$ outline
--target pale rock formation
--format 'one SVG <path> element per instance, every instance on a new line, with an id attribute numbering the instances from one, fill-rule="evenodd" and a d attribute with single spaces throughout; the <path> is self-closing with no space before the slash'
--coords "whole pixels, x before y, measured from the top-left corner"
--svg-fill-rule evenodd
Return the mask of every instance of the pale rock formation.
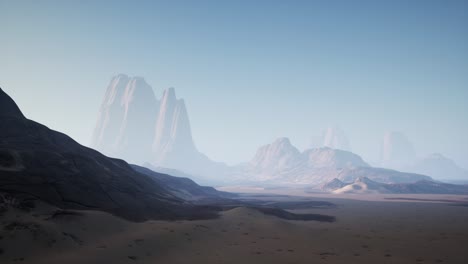
<path id="1" fill-rule="evenodd" d="M 151 152 L 151 144 L 156 116 L 158 109 L 158 102 L 151 87 L 140 77 L 131 77 L 121 74 L 112 79 L 106 91 L 100 110 L 99 115 L 92 139 L 92 147 L 102 152 L 107 155 L 124 159 L 130 162 L 139 164 L 145 161 Z"/>

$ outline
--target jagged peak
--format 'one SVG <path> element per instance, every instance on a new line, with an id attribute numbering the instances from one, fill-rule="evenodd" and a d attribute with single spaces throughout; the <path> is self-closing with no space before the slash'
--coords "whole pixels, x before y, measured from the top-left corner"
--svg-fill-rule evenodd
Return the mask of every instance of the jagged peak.
<path id="1" fill-rule="evenodd" d="M 109 86 L 117 86 L 115 85 L 121 82 L 128 82 L 130 78 L 128 75 L 124 74 L 119 74 L 117 75 L 112 77 L 110 82 Z"/>
<path id="2" fill-rule="evenodd" d="M 271 143 L 271 145 L 287 145 L 292 146 L 292 145 L 289 138 L 285 137 L 280 137 L 278 138 Z"/>
<path id="3" fill-rule="evenodd" d="M 169 87 L 171 88 L 164 89 L 162 96 L 162 101 L 175 101 L 177 100 L 175 92 L 175 89 L 173 87 Z"/>
<path id="4" fill-rule="evenodd" d="M 0 116 L 4 116 L 20 118 L 25 118 L 21 111 L 13 99 L 0 88 Z"/>

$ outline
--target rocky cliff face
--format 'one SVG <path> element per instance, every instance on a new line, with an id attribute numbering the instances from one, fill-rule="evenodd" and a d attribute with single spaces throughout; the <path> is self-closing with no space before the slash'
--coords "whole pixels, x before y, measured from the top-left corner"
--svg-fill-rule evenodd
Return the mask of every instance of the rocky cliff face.
<path id="1" fill-rule="evenodd" d="M 137 163 L 143 163 L 151 153 L 151 144 L 153 136 L 154 125 L 156 121 L 159 104 L 151 87 L 147 84 L 143 78 L 137 77 L 131 77 L 121 74 L 112 79 L 106 91 L 100 110 L 92 141 L 92 146 L 107 155 L 124 159 L 130 162 Z"/>
<path id="2" fill-rule="evenodd" d="M 251 160 L 250 165 L 255 171 L 262 172 L 268 172 L 273 173 L 279 170 L 287 170 L 288 168 L 292 168 L 299 165 L 302 161 L 302 159 L 300 151 L 290 143 L 289 139 L 284 137 L 276 140 L 272 143 L 259 148 L 254 158 Z"/>
<path id="3" fill-rule="evenodd" d="M 192 139 L 190 123 L 184 100 L 177 99 L 174 88 L 165 89 L 159 102 L 152 89 L 141 77 L 129 77 L 122 74 L 113 78 L 108 87 L 102 104 L 93 138 L 92 147 L 110 156 L 121 158 L 133 163 L 142 164 L 149 162 L 154 166 L 175 169 L 199 176 L 215 177 L 223 172 L 219 171 L 226 168 L 224 164 L 212 161 L 203 154 L 198 151 Z"/>
<path id="4" fill-rule="evenodd" d="M 158 117 L 155 126 L 155 130 L 152 148 L 153 153 L 152 155 L 153 159 L 151 160 L 154 165 L 172 168 L 180 168 L 186 166 L 189 160 L 195 158 L 194 156 L 199 155 L 192 139 L 190 124 L 188 116 L 183 99 L 177 99 L 173 88 L 164 91 L 161 99 L 161 103 Z"/>

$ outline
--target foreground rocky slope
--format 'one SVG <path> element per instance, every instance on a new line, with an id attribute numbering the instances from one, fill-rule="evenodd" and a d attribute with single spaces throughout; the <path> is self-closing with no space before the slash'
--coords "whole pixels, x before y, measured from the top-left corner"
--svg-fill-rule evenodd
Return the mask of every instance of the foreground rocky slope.
<path id="1" fill-rule="evenodd" d="M 165 187 L 170 192 L 175 196 L 180 198 L 186 200 L 197 203 L 203 202 L 204 203 L 211 202 L 216 203 L 221 200 L 225 198 L 227 199 L 236 197 L 236 195 L 231 193 L 224 192 L 218 191 L 215 188 L 207 186 L 201 186 L 196 183 L 188 177 L 180 177 L 172 176 L 167 174 L 156 172 L 145 167 L 135 165 L 131 165 L 132 168 L 137 171 L 148 176 Z"/>
<path id="2" fill-rule="evenodd" d="M 151 218 L 160 219 L 176 219 L 181 218 L 212 217 L 214 214 L 210 208 L 206 210 L 202 207 L 193 206 L 175 195 L 161 183 L 144 174 L 136 172 L 124 161 L 107 157 L 94 150 L 82 146 L 66 135 L 52 130 L 42 125 L 24 117 L 17 105 L 9 96 L 0 89 L 0 191 L 16 195 L 22 195 L 41 200 L 61 208 L 87 209 L 102 210 L 132 220 L 143 220 Z"/>

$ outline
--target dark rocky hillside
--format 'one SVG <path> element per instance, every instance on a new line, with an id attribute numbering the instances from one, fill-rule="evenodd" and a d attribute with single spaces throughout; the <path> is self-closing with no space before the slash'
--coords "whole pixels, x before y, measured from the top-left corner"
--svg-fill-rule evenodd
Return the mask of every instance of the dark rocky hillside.
<path id="1" fill-rule="evenodd" d="M 123 160 L 109 158 L 96 151 L 79 144 L 66 135 L 50 129 L 45 126 L 24 117 L 17 105 L 9 96 L 0 89 L 0 191 L 15 195 L 19 194 L 42 200 L 61 208 L 102 210 L 132 220 L 140 221 L 148 219 L 184 219 L 213 217 L 216 213 L 210 208 L 195 206 L 176 196 L 165 186 L 147 175 L 137 172 Z"/>

